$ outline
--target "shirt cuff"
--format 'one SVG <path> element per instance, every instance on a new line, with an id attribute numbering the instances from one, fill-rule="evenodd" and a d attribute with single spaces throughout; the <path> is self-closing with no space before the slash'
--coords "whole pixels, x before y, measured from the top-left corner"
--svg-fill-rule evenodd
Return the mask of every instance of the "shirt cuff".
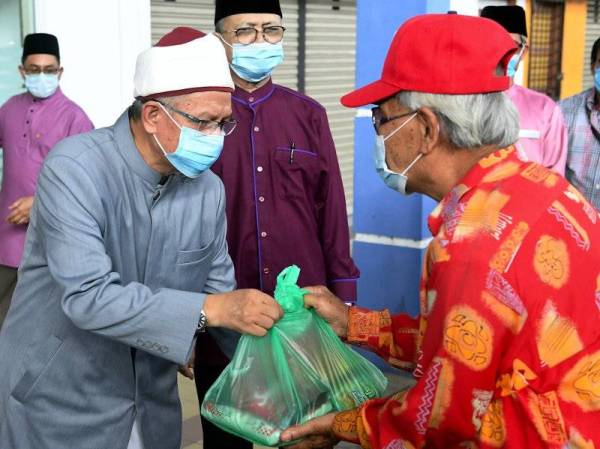
<path id="1" fill-rule="evenodd" d="M 366 429 L 361 412 L 362 408 L 357 408 L 339 413 L 335 416 L 334 422 L 332 427 L 332 431 L 336 438 L 345 441 L 360 445 L 364 449 L 372 449 Z"/>
<path id="2" fill-rule="evenodd" d="M 357 295 L 357 278 L 349 279 L 340 279 L 330 280 L 328 283 L 328 288 L 339 298 L 344 302 L 348 302 L 355 303 Z"/>
<path id="3" fill-rule="evenodd" d="M 360 443 L 357 430 L 357 422 L 360 417 L 359 408 L 353 409 L 341 412 L 335 415 L 332 430 L 334 434 L 338 439 L 356 444 Z"/>
<path id="4" fill-rule="evenodd" d="M 380 332 L 381 314 L 386 312 L 371 311 L 361 307 L 356 306 L 354 307 L 350 307 L 348 313 L 348 326 L 346 339 L 349 343 L 362 344 L 368 344 L 370 338 L 374 337 L 378 338 Z"/>

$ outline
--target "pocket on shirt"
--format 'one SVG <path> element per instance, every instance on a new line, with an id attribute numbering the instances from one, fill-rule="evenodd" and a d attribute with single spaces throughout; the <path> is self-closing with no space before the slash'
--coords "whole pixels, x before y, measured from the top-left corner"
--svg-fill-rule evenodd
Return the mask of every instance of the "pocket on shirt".
<path id="1" fill-rule="evenodd" d="M 276 176 L 277 187 L 282 197 L 295 198 L 313 198 L 317 187 L 319 183 L 320 166 L 319 161 L 319 155 L 312 150 L 297 148 L 292 152 L 291 147 L 276 147 L 274 156 L 275 162 L 274 173 Z"/>
<path id="2" fill-rule="evenodd" d="M 209 244 L 199 249 L 185 250 L 178 251 L 177 261 L 177 265 L 185 265 L 198 263 L 204 261 L 211 253 L 212 246 L 213 245 Z"/>

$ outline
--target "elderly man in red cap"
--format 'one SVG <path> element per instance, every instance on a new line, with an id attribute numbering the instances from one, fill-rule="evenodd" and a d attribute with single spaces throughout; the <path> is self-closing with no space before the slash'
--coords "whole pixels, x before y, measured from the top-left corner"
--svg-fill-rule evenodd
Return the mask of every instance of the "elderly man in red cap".
<path id="1" fill-rule="evenodd" d="M 305 299 L 346 341 L 373 349 L 396 367 L 413 371 L 415 386 L 386 398 L 372 400 L 357 409 L 324 416 L 284 432 L 281 440 L 303 439 L 293 448 L 325 448 L 342 439 L 359 443 L 365 448 L 531 448 L 600 447 L 600 329 L 589 321 L 600 314 L 600 217 L 580 193 L 558 174 L 536 163 L 520 161 L 514 147 L 519 129 L 517 112 L 504 91 L 510 87 L 510 78 L 506 75 L 507 63 L 518 48 L 501 26 L 489 19 L 454 15 L 422 15 L 409 20 L 397 31 L 388 53 L 381 79 L 344 97 L 341 102 L 350 107 L 374 103 L 373 120 L 376 132 L 376 168 L 387 185 L 400 193 L 421 192 L 441 202 L 428 219 L 434 237 L 427 251 L 421 283 L 420 314 L 416 319 L 406 315 L 347 307 L 324 287 L 314 288 Z"/>
<path id="2" fill-rule="evenodd" d="M 231 94 L 233 86 L 225 53 L 218 37 L 183 29 L 174 32 L 138 56 L 134 82 L 136 102 L 110 127 L 64 140 L 51 152 L 40 174 L 23 262 L 11 307 L 0 336 L 0 447 L 15 449 L 96 448 L 142 448 L 179 449 L 181 440 L 181 413 L 176 380 L 177 366 L 189 361 L 198 334 L 218 327 L 263 336 L 283 312 L 272 298 L 257 290 L 232 290 L 235 286 L 233 265 L 227 251 L 223 184 L 209 169 L 222 150 L 224 136 L 233 130 L 236 123 L 231 117 Z M 217 340 L 229 354 L 236 337 L 220 335 Z"/>

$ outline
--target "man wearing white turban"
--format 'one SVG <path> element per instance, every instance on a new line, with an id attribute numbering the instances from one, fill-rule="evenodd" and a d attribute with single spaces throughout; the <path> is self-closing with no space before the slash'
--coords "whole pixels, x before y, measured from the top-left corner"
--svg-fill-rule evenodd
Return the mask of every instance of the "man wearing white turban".
<path id="1" fill-rule="evenodd" d="M 136 101 L 113 126 L 63 140 L 55 147 L 41 171 L 17 287 L 0 338 L 0 447 L 15 449 L 98 448 L 125 448 L 138 430 L 139 447 L 169 449 L 181 447 L 181 413 L 176 384 L 177 365 L 188 364 L 197 333 L 222 328 L 263 336 L 283 312 L 271 297 L 256 290 L 232 290 L 235 285 L 232 263 L 227 251 L 223 185 L 208 169 L 221 152 L 223 137 L 234 129 L 230 98 L 233 87 L 224 50 L 218 38 L 188 29 L 176 29 L 138 57 L 134 83 Z M 217 339 L 230 354 L 236 336 L 222 329 Z"/>

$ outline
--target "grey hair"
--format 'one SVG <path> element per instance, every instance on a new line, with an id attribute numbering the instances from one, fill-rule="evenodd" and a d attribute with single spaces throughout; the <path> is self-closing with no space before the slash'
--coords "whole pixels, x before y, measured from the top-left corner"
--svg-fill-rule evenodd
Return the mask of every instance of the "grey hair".
<path id="1" fill-rule="evenodd" d="M 517 110 L 510 99 L 503 92 L 463 95 L 433 94 L 409 91 L 399 92 L 396 97 L 399 102 L 413 110 L 425 107 L 432 109 L 439 119 L 442 134 L 447 138 L 450 144 L 457 148 L 473 149 L 484 146 L 493 146 L 499 148 L 503 148 L 515 143 L 518 139 L 519 127 L 519 118 Z"/>
<path id="2" fill-rule="evenodd" d="M 215 31 L 220 34 L 222 34 L 224 30 L 224 24 L 225 18 L 221 18 L 215 25 Z"/>
<path id="3" fill-rule="evenodd" d="M 128 109 L 128 115 L 129 119 L 136 121 L 140 119 L 144 101 L 136 98 L 133 102 Z M 154 99 L 160 102 L 174 107 L 180 102 L 186 99 L 186 95 L 178 95 L 180 96 L 162 97 Z"/>

